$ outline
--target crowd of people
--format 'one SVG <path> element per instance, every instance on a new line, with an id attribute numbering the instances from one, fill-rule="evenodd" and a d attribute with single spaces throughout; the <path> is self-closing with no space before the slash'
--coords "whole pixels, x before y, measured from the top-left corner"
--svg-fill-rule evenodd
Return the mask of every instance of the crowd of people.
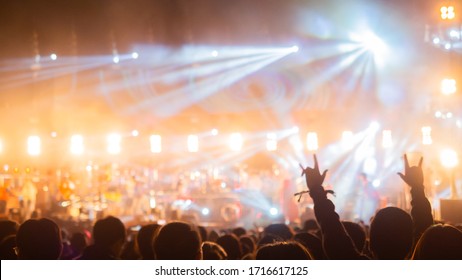
<path id="1" fill-rule="evenodd" d="M 48 218 L 40 217 L 29 219 L 20 224 L 10 220 L 0 220 L 0 256 L 2 260 L 14 259 L 33 260 L 55 260 L 59 259 L 74 260 L 202 260 L 322 260 L 326 259 L 343 260 L 366 260 L 370 259 L 389 260 L 426 260 L 451 259 L 462 260 L 462 226 L 447 224 L 442 221 L 435 221 L 432 215 L 431 205 L 425 195 L 424 178 L 422 170 L 422 158 L 417 166 L 410 166 L 405 154 L 404 159 L 404 172 L 398 174 L 406 184 L 410 185 L 411 209 L 409 213 L 397 207 L 388 207 L 377 210 L 370 225 L 341 220 L 329 195 L 333 192 L 324 190 L 323 184 L 328 170 L 321 172 L 315 155 L 314 166 L 303 168 L 303 174 L 306 180 L 307 190 L 296 195 L 309 195 L 313 201 L 315 220 L 308 220 L 296 227 L 281 223 L 270 224 L 261 230 L 240 227 L 216 230 L 182 221 L 170 221 L 162 225 L 155 223 L 143 224 L 135 231 L 126 227 L 120 218 L 109 216 L 97 220 L 89 230 L 71 230 L 61 223 Z"/>

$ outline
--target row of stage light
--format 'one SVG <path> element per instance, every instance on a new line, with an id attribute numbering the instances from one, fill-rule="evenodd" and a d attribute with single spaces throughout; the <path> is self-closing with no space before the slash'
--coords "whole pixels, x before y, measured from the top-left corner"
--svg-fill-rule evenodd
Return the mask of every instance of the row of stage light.
<path id="1" fill-rule="evenodd" d="M 111 155 L 116 155 L 121 153 L 122 149 L 123 135 L 116 133 L 112 133 L 106 136 L 106 152 Z M 266 151 L 278 151 L 278 143 L 281 139 L 290 135 L 296 135 L 299 131 L 298 127 L 289 129 L 289 134 L 283 136 L 279 133 L 266 133 Z M 73 155 L 83 155 L 85 151 L 84 136 L 77 134 L 70 136 L 69 152 Z M 42 140 L 40 136 L 36 135 L 32 135 L 27 138 L 27 151 L 30 156 L 40 156 L 42 149 Z M 245 141 L 243 134 L 235 132 L 228 135 L 228 146 L 231 151 L 238 152 L 243 148 Z M 154 154 L 162 153 L 163 148 L 162 135 L 154 134 L 149 136 L 150 151 Z M 306 144 L 305 148 L 309 151 L 316 151 L 319 149 L 318 132 L 311 131 L 306 133 Z M 193 153 L 199 152 L 200 144 L 200 135 L 192 134 L 186 137 L 185 142 L 188 152 Z M 351 131 L 343 131 L 341 135 L 341 142 L 343 147 L 350 149 L 355 145 L 355 134 Z M 422 140 L 422 145 L 430 145 L 433 143 L 432 134 L 432 127 L 426 126 L 421 128 Z M 381 142 L 383 148 L 393 148 L 392 130 L 383 130 Z M 373 121 L 369 128 L 375 133 L 379 131 L 379 124 Z M 129 137 L 139 137 L 140 133 L 136 130 L 132 130 Z M 218 129 L 212 129 L 208 135 L 214 136 L 218 135 Z M 58 133 L 52 132 L 50 137 L 56 138 Z M 0 152 L 4 149 L 0 140 Z"/>

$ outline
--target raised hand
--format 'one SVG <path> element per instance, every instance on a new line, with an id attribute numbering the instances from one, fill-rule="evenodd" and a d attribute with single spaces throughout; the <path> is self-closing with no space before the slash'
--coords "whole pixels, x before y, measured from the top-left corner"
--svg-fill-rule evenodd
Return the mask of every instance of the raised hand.
<path id="1" fill-rule="evenodd" d="M 412 187 L 418 187 L 423 186 L 423 179 L 424 181 L 423 173 L 422 169 L 423 157 L 420 158 L 418 166 L 414 166 L 410 167 L 409 164 L 408 159 L 406 154 L 404 154 L 404 163 L 405 167 L 404 174 L 400 172 L 397 173 L 405 183 Z"/>
<path id="2" fill-rule="evenodd" d="M 302 165 L 299 166 L 302 168 L 302 176 L 305 175 L 307 186 L 310 191 L 314 188 L 322 186 L 322 185 L 324 181 L 328 170 L 323 170 L 325 171 L 321 174 L 320 172 L 318 163 L 316 155 L 313 155 L 314 161 L 314 168 L 307 167 L 305 168 L 304 169 Z"/>

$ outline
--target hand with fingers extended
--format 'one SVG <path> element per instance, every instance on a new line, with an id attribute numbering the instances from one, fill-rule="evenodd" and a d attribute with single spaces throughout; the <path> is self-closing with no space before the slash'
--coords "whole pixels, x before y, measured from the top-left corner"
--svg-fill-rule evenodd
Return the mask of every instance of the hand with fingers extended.
<path id="1" fill-rule="evenodd" d="M 405 183 L 406 183 L 411 187 L 423 187 L 423 184 L 424 178 L 422 169 L 423 157 L 420 158 L 418 166 L 410 166 L 409 163 L 408 159 L 406 154 L 404 154 L 404 169 L 405 167 L 404 174 L 400 172 L 397 173 Z"/>
<path id="2" fill-rule="evenodd" d="M 327 173 L 327 169 L 321 174 L 320 172 L 318 163 L 316 155 L 313 156 L 314 160 L 314 166 L 313 168 L 309 167 L 304 168 L 300 163 L 300 167 L 302 168 L 302 176 L 305 175 L 307 187 L 308 187 L 308 191 L 305 191 L 294 195 L 301 195 L 305 193 L 309 192 L 311 197 L 315 197 L 317 193 L 321 193 L 325 195 L 325 193 L 324 189 L 322 185 L 325 179 Z"/>

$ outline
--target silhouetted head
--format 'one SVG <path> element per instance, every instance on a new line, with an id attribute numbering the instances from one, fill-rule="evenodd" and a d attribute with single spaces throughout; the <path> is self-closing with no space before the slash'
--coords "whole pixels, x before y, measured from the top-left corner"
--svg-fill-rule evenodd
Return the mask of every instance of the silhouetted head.
<path id="1" fill-rule="evenodd" d="M 342 221 L 342 223 L 345 229 L 355 245 L 358 252 L 362 252 L 365 244 L 366 238 L 366 233 L 363 227 L 360 225 L 356 223 L 348 221 Z"/>
<path id="2" fill-rule="evenodd" d="M 322 245 L 322 241 L 318 237 L 313 234 L 305 232 L 301 232 L 303 233 L 299 233 L 294 236 L 294 240 L 298 242 L 306 248 L 309 252 L 313 259 L 320 260 L 327 259 L 324 253 Z"/>
<path id="3" fill-rule="evenodd" d="M 238 228 L 234 228 L 232 231 L 233 235 L 234 234 L 238 237 L 240 237 L 246 234 L 246 232 L 245 228 L 241 227 L 236 227 Z"/>
<path id="4" fill-rule="evenodd" d="M 198 232 L 189 224 L 182 222 L 171 222 L 161 227 L 154 241 L 154 251 L 156 259 L 163 260 L 189 260 L 200 259 L 202 258 L 201 245 L 201 240 Z"/>
<path id="5" fill-rule="evenodd" d="M 70 241 L 71 247 L 73 251 L 77 256 L 82 254 L 84 250 L 87 246 L 88 244 L 87 239 L 85 234 L 81 232 L 76 232 L 71 236 Z"/>
<path id="6" fill-rule="evenodd" d="M 14 235 L 17 233 L 19 226 L 15 221 L 7 220 L 0 220 L 0 242 L 4 238 L 10 235 Z"/>
<path id="7" fill-rule="evenodd" d="M 1 240 L 0 245 L 0 260 L 16 260 L 17 256 L 14 249 L 16 246 L 16 236 L 14 235 L 10 235 L 6 237 Z"/>
<path id="8" fill-rule="evenodd" d="M 259 248 L 265 245 L 270 244 L 277 242 L 280 242 L 285 241 L 282 238 L 273 234 L 264 234 L 264 235 L 259 241 L 257 245 L 257 248 Z"/>
<path id="9" fill-rule="evenodd" d="M 214 242 L 206 241 L 202 243 L 203 260 L 226 260 L 227 258 L 227 254 L 225 250 L 218 244 Z"/>
<path id="10" fill-rule="evenodd" d="M 240 242 L 237 236 L 233 234 L 225 234 L 217 239 L 216 243 L 220 245 L 226 251 L 229 260 L 239 260 L 242 256 L 242 250 Z"/>
<path id="11" fill-rule="evenodd" d="M 272 234 L 278 236 L 283 240 L 286 241 L 292 239 L 293 235 L 294 237 L 294 233 L 293 231 L 290 227 L 285 224 L 271 224 L 264 229 L 265 234 Z"/>
<path id="12" fill-rule="evenodd" d="M 125 241 L 126 234 L 126 230 L 124 225 L 121 220 L 117 218 L 112 216 L 108 216 L 108 217 L 98 220 L 95 224 L 93 228 L 93 236 L 94 244 L 103 248 L 109 249 L 114 255 L 119 256 L 122 248 Z"/>
<path id="13" fill-rule="evenodd" d="M 142 257 L 142 259 L 147 260 L 151 260 L 155 259 L 153 248 L 153 243 L 155 235 L 157 231 L 160 227 L 160 225 L 156 224 L 150 224 L 142 226 L 137 235 L 137 242 L 139 251 Z"/>
<path id="14" fill-rule="evenodd" d="M 303 224 L 303 226 L 302 230 L 305 231 L 315 231 L 319 230 L 319 226 L 316 220 L 312 219 L 308 219 L 310 220 L 306 220 Z"/>
<path id="15" fill-rule="evenodd" d="M 407 258 L 410 252 L 413 242 L 413 222 L 411 217 L 408 213 L 401 209 L 396 207 L 387 207 L 378 211 L 373 220 L 370 227 L 370 248 L 376 259 L 391 259 L 398 260 Z"/>
<path id="16" fill-rule="evenodd" d="M 420 238 L 415 248 L 413 255 L 413 259 L 418 260 L 462 260 L 462 232 L 453 226 L 447 225 L 434 225 L 425 231 Z"/>
<path id="17" fill-rule="evenodd" d="M 254 253 L 256 249 L 256 245 L 253 239 L 249 236 L 241 236 L 239 239 L 241 244 L 242 250 L 242 255 L 252 254 Z"/>
<path id="18" fill-rule="evenodd" d="M 51 220 L 44 218 L 38 220 L 30 219 L 21 224 L 16 235 L 16 241 L 18 252 L 18 259 L 41 260 L 55 260 L 59 258 L 61 254 L 63 246 L 61 236 L 61 232 L 56 223 Z"/>
<path id="19" fill-rule="evenodd" d="M 309 253 L 300 243 L 293 241 L 289 242 L 279 242 L 265 245 L 258 249 L 256 253 L 256 260 L 311 260 L 312 258 Z"/>

